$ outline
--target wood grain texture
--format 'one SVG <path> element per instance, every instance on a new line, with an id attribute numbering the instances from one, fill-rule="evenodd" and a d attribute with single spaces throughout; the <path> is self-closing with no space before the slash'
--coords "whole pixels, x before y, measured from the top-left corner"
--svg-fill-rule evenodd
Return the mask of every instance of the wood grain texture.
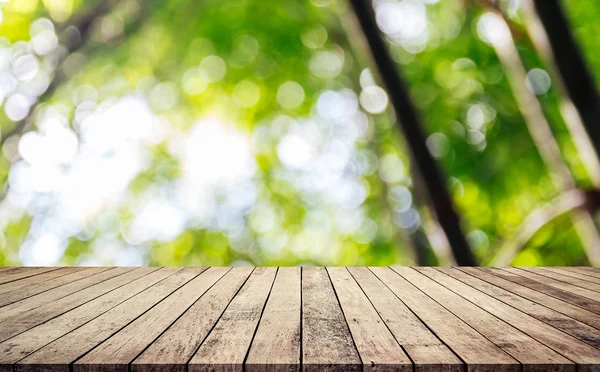
<path id="1" fill-rule="evenodd" d="M 412 363 L 395 339 L 369 300 L 345 267 L 326 268 L 327 269 L 356 347 L 363 364 L 363 371 L 412 371 Z"/>
<path id="2" fill-rule="evenodd" d="M 276 268 L 256 268 L 239 293 L 232 301 L 217 323 L 212 331 L 189 362 L 188 367 L 190 372 L 207 371 L 242 371 L 244 360 L 247 354 L 264 307 L 270 292 L 277 270 Z"/>
<path id="3" fill-rule="evenodd" d="M 362 362 L 356 349 L 328 275 L 324 268 L 308 267 L 302 269 L 302 335 L 303 371 L 361 371 Z"/>
<path id="4" fill-rule="evenodd" d="M 138 268 L 126 274 L 141 273 L 147 273 L 133 281 L 129 279 L 126 283 L 122 283 L 115 289 L 114 284 L 107 281 L 100 284 L 106 286 L 110 284 L 111 290 L 78 307 L 28 330 L 0 343 L 0 365 L 13 364 L 51 342 L 65 335 L 131 297 L 181 269 L 172 269 L 168 268 L 160 269 L 148 269 Z M 37 366 L 38 370 L 43 367 Z"/>
<path id="5" fill-rule="evenodd" d="M 201 268 L 191 268 L 183 270 L 175 269 L 161 270 L 156 272 L 161 278 L 155 281 L 138 293 L 113 307 L 65 336 L 54 341 L 22 360 L 15 366 L 18 371 L 35 371 L 39 369 L 39 365 L 43 364 L 47 366 L 47 370 L 68 372 L 70 363 L 77 359 L 112 335 L 111 340 L 115 337 L 115 333 L 196 276 L 204 269 Z M 91 365 L 83 369 L 96 371 L 109 370 L 118 370 L 120 358 L 118 354 L 112 355 L 108 362 L 106 356 L 111 354 L 103 354 L 105 343 L 85 357 L 91 359 Z M 80 364 L 75 363 L 73 368 L 76 372 L 82 369 Z M 93 358 L 99 353 L 105 357 L 103 359 Z M 126 362 L 125 370 L 129 369 Z M 115 342 L 120 341 L 117 336 Z M 143 343 L 143 338 L 138 341 Z"/>
<path id="6" fill-rule="evenodd" d="M 98 284 L 112 279 L 132 271 L 132 268 L 118 268 L 107 270 L 102 270 L 102 268 L 88 270 L 89 275 L 81 280 L 77 280 L 65 285 L 39 294 L 23 300 L 4 306 L 0 312 L 0 323 L 24 313 L 28 313 L 28 318 L 37 318 L 31 312 L 38 308 L 44 307 L 48 304 L 57 307 L 68 308 L 67 302 L 72 301 L 73 308 L 86 301 L 86 294 L 91 292 L 81 293 L 77 293 L 81 290 L 89 287 L 96 288 Z M 122 278 L 112 280 L 112 282 L 123 280 Z M 8 299 L 12 296 L 7 294 Z M 77 296 L 73 296 L 76 292 Z M 3 294 L 0 298 L 4 298 Z M 137 272 L 142 273 L 142 271 Z"/>
<path id="7" fill-rule="evenodd" d="M 251 372 L 350 371 L 479 372 L 538 371 L 600 372 L 600 313 L 600 293 L 594 290 L 600 270 L 588 268 L 402 268 L 398 267 L 212 268 L 18 268 L 0 268 L 0 277 L 13 278 L 0 285 L 0 372 L 100 372 L 133 372 L 244 371 Z"/>
<path id="8" fill-rule="evenodd" d="M 428 296 L 405 279 L 389 268 L 370 268 L 377 277 L 391 289 L 399 299 L 403 302 L 447 345 L 467 364 L 469 371 L 483 372 L 512 371 L 521 371 L 521 364 L 496 345 L 480 334 L 467 324 Z"/>
<path id="9" fill-rule="evenodd" d="M 600 315 L 591 312 L 580 307 L 538 291 L 503 278 L 494 274 L 487 269 L 467 267 L 461 267 L 456 269 L 458 269 L 495 286 L 545 306 L 595 328 L 600 330 Z"/>
<path id="10" fill-rule="evenodd" d="M 438 268 L 439 271 L 460 281 L 465 284 L 513 307 L 523 312 L 572 336 L 597 348 L 600 348 L 600 330 L 578 321 L 555 310 L 541 305 L 533 301 L 514 294 L 503 289 L 499 288 L 459 270 L 452 268 Z"/>
<path id="11" fill-rule="evenodd" d="M 165 330 L 217 281 L 230 270 L 226 268 L 211 268 L 189 281 L 127 326 L 80 359 L 74 365 L 74 371 L 127 371 L 132 360 L 143 351 Z M 195 272 L 182 271 L 180 276 L 191 274 L 196 275 L 204 270 L 199 270 Z M 149 294 L 141 293 L 145 298 Z M 182 277 L 183 281 L 187 279 Z M 173 283 L 177 285 L 181 283 Z"/>
<path id="12" fill-rule="evenodd" d="M 575 371 L 575 365 L 564 357 L 560 355 L 511 325 L 501 320 L 462 297 L 458 294 L 444 287 L 434 279 L 429 279 L 437 274 L 444 275 L 431 268 L 417 268 L 419 272 L 411 268 L 394 268 L 395 271 L 462 320 L 521 363 L 526 371 Z M 421 270 L 426 271 L 427 275 L 423 274 Z"/>
<path id="13" fill-rule="evenodd" d="M 491 272 L 503 278 L 543 293 L 545 293 L 562 300 L 573 304 L 600 315 L 600 302 L 593 299 L 598 297 L 595 292 L 589 291 L 593 293 L 593 298 L 586 297 L 572 291 L 570 287 L 575 287 L 564 283 L 555 284 L 551 282 L 551 279 L 532 275 L 526 271 L 510 268 L 504 268 L 500 269 L 494 268 L 490 268 Z"/>
<path id="14" fill-rule="evenodd" d="M 429 330 L 425 324 L 382 282 L 366 267 L 352 267 L 348 269 L 378 312 L 386 325 L 413 362 L 416 372 L 455 372 L 462 371 L 464 366 L 461 360 Z"/>
<path id="15" fill-rule="evenodd" d="M 447 288 L 451 288 L 452 291 L 466 298 L 471 302 L 526 334 L 540 343 L 552 349 L 577 364 L 577 371 L 593 371 L 600 362 L 600 350 L 593 347 L 524 313 L 466 285 L 432 268 L 419 268 L 421 272 L 426 272 L 428 276 Z M 572 370 L 568 364 L 564 363 L 561 370 Z M 553 370 L 559 367 L 557 362 L 551 362 Z"/>
<path id="16" fill-rule="evenodd" d="M 278 271 L 273 287 L 246 360 L 245 367 L 246 371 L 296 372 L 300 370 L 300 342 L 301 320 L 301 268 L 281 267 Z"/>
<path id="17" fill-rule="evenodd" d="M 4 274 L 0 276 L 0 284 L 13 282 L 19 280 L 41 274 L 47 272 L 53 271 L 59 269 L 55 267 L 37 267 L 33 268 L 16 268 L 1 274 Z"/>
<path id="18" fill-rule="evenodd" d="M 17 281 L 4 284 L 0 288 L 0 307 L 2 307 L 27 298 L 76 281 L 87 278 L 96 273 L 100 273 L 108 270 L 111 268 L 93 268 L 82 270 L 78 268 L 63 268 L 68 271 L 58 270 L 49 272 L 42 274 Z M 45 281 L 39 281 L 39 277 L 44 277 Z M 39 297 L 35 302 L 40 303 Z"/>
<path id="19" fill-rule="evenodd" d="M 210 289 L 176 321 L 131 364 L 133 372 L 186 371 L 186 365 L 221 316 L 225 309 L 254 269 L 248 268 L 237 268 L 230 271 Z"/>
<path id="20" fill-rule="evenodd" d="M 586 289 L 588 289 L 596 292 L 600 292 L 600 284 L 593 283 L 593 279 L 587 280 L 579 278 L 548 268 L 541 267 L 543 268 L 536 268 L 536 271 L 529 268 L 520 268 L 523 270 L 539 275 L 550 278 L 557 281 L 562 282 Z"/>

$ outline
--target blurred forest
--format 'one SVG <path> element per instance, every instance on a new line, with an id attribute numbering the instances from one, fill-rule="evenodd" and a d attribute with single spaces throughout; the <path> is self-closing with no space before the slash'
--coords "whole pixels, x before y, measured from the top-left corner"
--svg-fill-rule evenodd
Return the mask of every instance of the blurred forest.
<path id="1" fill-rule="evenodd" d="M 325 265 L 454 264 L 452 249 L 433 207 L 418 166 L 414 163 L 389 95 L 350 3 L 343 0 L 264 1 L 258 0 L 0 0 L 0 265 Z M 375 19 L 419 116 L 428 149 L 444 177 L 438 190 L 449 192 L 467 242 L 478 264 L 551 265 L 600 265 L 600 235 L 593 200 L 600 183 L 600 166 L 591 141 L 549 55 L 546 36 L 530 0 L 373 0 Z M 570 27 L 597 85 L 600 74 L 600 3 L 596 0 L 562 1 Z"/>

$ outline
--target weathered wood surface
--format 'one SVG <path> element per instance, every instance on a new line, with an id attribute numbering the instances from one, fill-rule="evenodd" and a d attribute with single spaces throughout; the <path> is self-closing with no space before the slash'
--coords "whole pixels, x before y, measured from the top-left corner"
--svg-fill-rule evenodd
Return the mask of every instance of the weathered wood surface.
<path id="1" fill-rule="evenodd" d="M 125 372 L 192 371 L 262 371 L 285 372 L 314 371 L 413 371 L 417 372 L 500 371 L 600 371 L 600 271 L 592 268 L 411 268 L 407 267 L 263 268 L 57 268 L 0 268 L 0 371 L 121 371 Z"/>

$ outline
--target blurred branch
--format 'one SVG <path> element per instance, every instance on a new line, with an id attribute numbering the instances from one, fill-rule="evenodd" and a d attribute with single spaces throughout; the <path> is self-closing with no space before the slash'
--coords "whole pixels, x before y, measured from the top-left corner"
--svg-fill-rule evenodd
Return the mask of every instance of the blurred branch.
<path id="1" fill-rule="evenodd" d="M 595 84 L 595 79 L 586 64 L 579 48 L 573 36 L 565 14 L 559 0 L 531 0 L 538 15 L 547 40 L 547 55 L 551 57 L 562 78 L 562 82 L 581 118 L 583 126 L 586 131 L 595 149 L 596 159 L 600 153 L 600 95 Z"/>
<path id="2" fill-rule="evenodd" d="M 535 95 L 526 88 L 525 84 L 527 73 L 516 47 L 511 32 L 503 32 L 492 45 L 503 67 L 516 100 L 519 110 L 524 118 L 529 132 L 538 150 L 540 155 L 556 185 L 559 193 L 567 193 L 576 188 L 576 184 L 567 165 L 563 159 L 559 146 L 546 119 L 540 103 Z M 600 264 L 600 235 L 591 215 L 587 210 L 576 210 L 571 217 L 575 229 L 582 243 L 589 261 L 593 264 Z"/>
<path id="3" fill-rule="evenodd" d="M 511 264 L 517 254 L 524 249 L 527 244 L 539 230 L 554 220 L 568 213 L 578 210 L 582 210 L 586 205 L 587 200 L 585 192 L 576 189 L 564 193 L 534 210 L 526 217 L 511 239 L 505 242 L 498 250 L 496 254 L 488 264 L 492 266 L 507 266 Z"/>
<path id="4" fill-rule="evenodd" d="M 458 265 L 476 265 L 476 261 L 461 230 L 459 216 L 455 210 L 443 176 L 432 156 L 427 149 L 425 136 L 421 129 L 417 111 L 411 101 L 397 67 L 389 54 L 384 40 L 380 33 L 375 21 L 375 15 L 370 1 L 364 0 L 349 0 L 367 41 L 383 82 L 390 97 L 390 101 L 398 118 L 397 122 L 404 134 L 412 153 L 413 159 L 423 177 L 424 182 L 439 222 L 447 237 Z"/>

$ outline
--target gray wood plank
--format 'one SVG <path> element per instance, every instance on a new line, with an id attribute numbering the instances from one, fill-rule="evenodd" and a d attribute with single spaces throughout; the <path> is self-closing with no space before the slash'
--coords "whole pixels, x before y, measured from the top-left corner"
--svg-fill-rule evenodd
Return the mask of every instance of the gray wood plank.
<path id="1" fill-rule="evenodd" d="M 520 269 L 545 277 L 549 278 L 555 281 L 566 283 L 572 285 L 597 292 L 600 292 L 600 284 L 596 284 L 589 280 L 583 280 L 561 272 L 553 270 L 550 268 L 538 267 L 540 268 L 520 268 Z M 597 298 L 600 298 L 600 294 L 597 294 Z"/>
<path id="2" fill-rule="evenodd" d="M 300 340 L 301 318 L 301 269 L 297 267 L 280 267 L 278 272 L 266 306 L 250 348 L 245 365 L 245 371 L 252 372 L 270 371 L 277 372 L 296 372 L 300 370 Z"/>
<path id="3" fill-rule="evenodd" d="M 169 307 L 177 305 L 177 300 L 182 298 L 176 295 L 178 290 L 187 285 L 206 268 L 190 267 L 179 271 L 154 284 L 68 334 L 50 343 L 22 360 L 15 366 L 17 371 L 36 371 L 42 364 L 51 367 L 53 371 L 69 372 L 69 364 L 75 361 L 73 371 L 111 371 L 128 370 L 128 363 L 144 349 L 139 344 L 147 345 L 167 327 L 176 315 L 163 313 L 168 310 L 174 313 L 178 310 Z M 127 352 L 135 353 L 127 360 Z M 137 332 L 132 339 L 131 328 Z M 188 295 L 189 291 L 185 290 L 183 295 Z M 192 301 L 189 297 L 183 301 Z M 115 344 L 123 348 L 114 348 Z M 86 354 L 82 359 L 75 360 Z M 155 332 L 155 337 L 150 337 Z"/>
<path id="4" fill-rule="evenodd" d="M 130 363 L 142 352 L 218 280 L 231 269 L 220 267 L 209 269 L 183 286 L 164 300 L 96 348 L 77 361 L 74 365 L 74 371 L 128 371 Z"/>
<path id="5" fill-rule="evenodd" d="M 106 271 L 111 268 L 65 268 L 17 281 L 4 284 L 0 286 L 0 307 L 2 307 L 38 294 L 76 281 L 82 279 L 87 278 L 94 274 Z M 45 280 L 40 282 L 36 278 L 44 276 Z M 38 298 L 37 303 L 41 302 Z"/>
<path id="6" fill-rule="evenodd" d="M 471 287 L 511 306 L 516 309 L 521 311 L 578 339 L 596 348 L 600 347 L 600 330 L 578 321 L 555 310 L 541 305 L 535 302 L 512 293 L 476 278 L 466 273 L 453 268 L 438 268 L 438 270 L 451 277 L 462 282 Z"/>
<path id="7" fill-rule="evenodd" d="M 4 275 L 0 276 L 0 284 L 7 283 L 19 280 L 41 274 L 46 272 L 53 271 L 59 269 L 58 267 L 29 267 L 27 268 L 23 268 L 23 270 L 15 270 Z"/>
<path id="8" fill-rule="evenodd" d="M 512 281 L 508 280 L 496 275 L 488 269 L 482 268 L 461 267 L 456 268 L 486 282 L 520 296 L 557 311 L 581 322 L 600 330 L 600 315 L 594 313 L 570 303 L 528 287 L 520 285 Z"/>
<path id="9" fill-rule="evenodd" d="M 362 361 L 364 371 L 382 372 L 403 371 L 408 372 L 413 370 L 412 362 L 398 343 L 366 296 L 345 267 L 332 267 L 327 269 L 357 350 Z"/>
<path id="10" fill-rule="evenodd" d="M 600 278 L 600 270 L 599 268 L 591 267 L 569 267 L 568 269 L 583 273 L 597 278 Z"/>
<path id="11" fill-rule="evenodd" d="M 577 364 L 577 371 L 593 371 L 600 365 L 600 350 L 580 341 L 569 335 L 497 300 L 476 290 L 469 286 L 434 269 L 420 268 L 419 270 L 426 273 L 429 277 L 460 295 L 469 299 L 469 301 L 523 332 L 539 342 L 547 346 Z M 553 369 L 560 368 L 559 362 L 553 362 Z"/>
<path id="12" fill-rule="evenodd" d="M 378 312 L 381 317 L 398 342 L 408 354 L 415 365 L 415 370 L 421 372 L 454 372 L 463 371 L 464 366 L 461 360 L 441 341 L 421 321 L 397 296 L 366 267 L 349 267 L 348 269 Z"/>
<path id="13" fill-rule="evenodd" d="M 210 370 L 211 371 L 242 371 L 244 360 L 246 356 L 276 275 L 277 268 L 267 268 L 263 267 L 255 269 L 246 283 L 232 301 L 213 329 L 189 362 L 188 367 L 190 372 Z"/>
<path id="14" fill-rule="evenodd" d="M 533 275 L 530 277 L 528 272 L 511 268 L 485 268 L 496 275 L 519 284 L 547 294 L 562 300 L 573 304 L 600 315 L 600 304 L 599 302 L 571 291 L 570 289 L 563 286 L 550 283 L 550 279 L 546 280 L 537 276 Z"/>
<path id="15" fill-rule="evenodd" d="M 100 268 L 87 270 L 81 275 L 85 276 L 81 280 L 77 280 L 70 283 L 53 289 L 7 305 L 1 308 L 0 315 L 0 322 L 4 322 L 15 317 L 26 313 L 30 314 L 37 308 L 51 306 L 57 306 L 56 302 L 64 303 L 69 300 L 74 299 L 73 305 L 77 306 L 82 303 L 81 301 L 85 302 L 85 296 L 72 296 L 75 293 L 82 290 L 96 285 L 102 282 L 120 276 L 133 270 L 130 268 L 117 268 L 104 271 Z M 2 336 L 2 331 L 0 328 L 0 341 L 3 340 Z M 70 296 L 69 299 L 62 300 L 62 298 Z"/>
<path id="16" fill-rule="evenodd" d="M 356 349 L 328 275 L 324 268 L 306 267 L 302 269 L 302 355 L 303 371 L 309 372 L 316 371 L 361 371 L 362 362 Z"/>
<path id="17" fill-rule="evenodd" d="M 26 357 L 42 347 L 79 327 L 116 306 L 122 302 L 180 270 L 180 268 L 167 268 L 159 269 L 153 268 L 149 274 L 149 269 L 139 268 L 130 272 L 132 273 L 139 271 L 147 274 L 108 292 L 76 308 L 0 343 L 0 371 L 9 366 L 12 371 L 12 364 Z"/>
<path id="18" fill-rule="evenodd" d="M 389 268 L 370 268 L 376 276 L 404 303 L 455 353 L 467 364 L 469 371 L 486 372 L 511 371 L 521 371 L 520 363 L 467 324 Z"/>
<path id="19" fill-rule="evenodd" d="M 24 288 L 30 288 L 30 287 L 43 284 L 50 280 L 86 269 L 82 267 L 65 267 L 49 272 L 43 273 L 39 275 L 8 283 L 0 284 L 0 295 L 13 291 Z"/>
<path id="20" fill-rule="evenodd" d="M 547 371 L 550 365 L 553 371 L 575 371 L 575 365 L 570 361 L 523 332 L 517 329 L 510 324 L 501 320 L 457 294 L 412 268 L 394 268 L 395 271 L 438 303 L 468 324 L 517 360 L 528 370 L 537 371 Z M 423 268 L 416 268 L 420 271 Z"/>
<path id="21" fill-rule="evenodd" d="M 573 270 L 567 267 L 546 267 L 543 269 L 550 271 L 579 279 L 584 281 L 591 282 L 596 284 L 600 284 L 600 278 L 582 273 L 576 270 Z"/>
<path id="22" fill-rule="evenodd" d="M 133 372 L 162 372 L 167 371 L 186 372 L 188 362 L 221 316 L 225 309 L 252 272 L 252 268 L 244 267 L 232 269 L 197 301 L 135 360 L 131 365 Z"/>

